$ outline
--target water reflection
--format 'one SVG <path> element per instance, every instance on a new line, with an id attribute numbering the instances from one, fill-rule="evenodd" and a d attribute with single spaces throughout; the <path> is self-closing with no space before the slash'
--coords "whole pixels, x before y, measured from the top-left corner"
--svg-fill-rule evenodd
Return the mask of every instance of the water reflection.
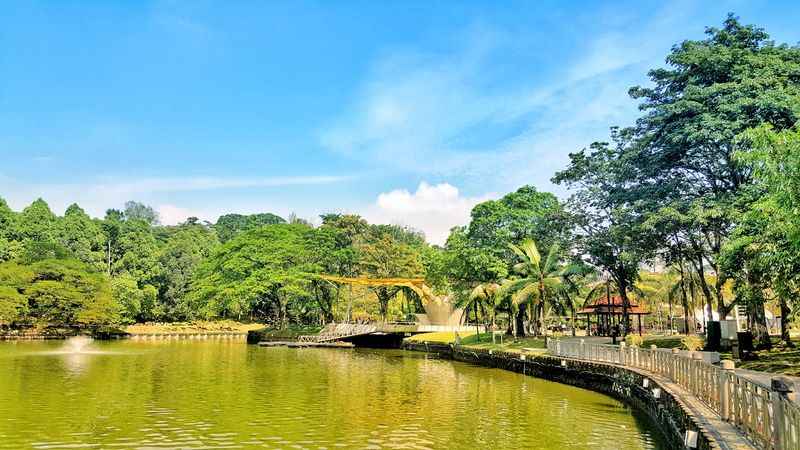
<path id="1" fill-rule="evenodd" d="M 589 448 L 640 449 L 659 448 L 658 436 L 652 432 L 652 426 L 615 400 L 599 394 L 503 371 L 432 359 L 391 351 L 260 348 L 232 342 L 86 342 L 57 346 L 47 343 L 0 347 L 0 448 L 254 448 Z M 64 364 L 52 364 L 55 357 Z"/>
<path id="2" fill-rule="evenodd" d="M 43 356 L 58 357 L 64 368 L 70 374 L 79 374 L 85 371 L 94 358 L 100 355 L 114 355 L 125 354 L 125 352 L 117 351 L 103 350 L 97 349 L 92 338 L 87 336 L 73 336 L 62 342 L 54 341 L 60 345 L 57 349 L 51 349 L 52 343 L 44 343 L 47 349 L 41 350 L 35 350 L 25 353 L 25 356 Z"/>

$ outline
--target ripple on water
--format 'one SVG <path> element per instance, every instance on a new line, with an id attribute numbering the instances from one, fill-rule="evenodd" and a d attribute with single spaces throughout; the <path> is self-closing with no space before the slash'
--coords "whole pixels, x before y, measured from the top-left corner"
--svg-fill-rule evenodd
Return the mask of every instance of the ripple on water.
<path id="1" fill-rule="evenodd" d="M 615 400 L 596 393 L 502 371 L 420 357 L 403 358 L 398 351 L 351 351 L 316 349 L 257 348 L 236 342 L 202 341 L 186 343 L 122 342 L 91 342 L 91 354 L 82 355 L 79 368 L 47 343 L 18 346 L 0 344 L 0 449 L 116 448 L 123 449 L 322 448 L 430 449 L 451 448 L 558 448 L 641 449 L 658 448 L 662 445 L 647 422 Z"/>

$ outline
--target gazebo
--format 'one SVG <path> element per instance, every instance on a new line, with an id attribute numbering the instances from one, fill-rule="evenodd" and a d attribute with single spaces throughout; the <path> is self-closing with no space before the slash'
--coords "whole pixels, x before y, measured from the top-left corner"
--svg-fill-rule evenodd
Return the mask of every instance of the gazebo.
<path id="1" fill-rule="evenodd" d="M 611 335 L 611 330 L 616 326 L 622 324 L 623 320 L 623 302 L 621 296 L 617 295 L 601 297 L 586 304 L 577 314 L 586 316 L 587 330 L 587 335 L 606 336 Z M 638 323 L 638 334 L 642 335 L 642 316 L 650 313 L 646 311 L 636 302 L 629 298 L 628 312 L 629 316 L 636 316 Z"/>

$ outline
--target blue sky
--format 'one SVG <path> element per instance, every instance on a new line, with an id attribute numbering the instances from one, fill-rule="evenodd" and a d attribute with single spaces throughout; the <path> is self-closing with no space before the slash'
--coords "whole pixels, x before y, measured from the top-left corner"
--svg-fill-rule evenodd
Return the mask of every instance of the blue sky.
<path id="1" fill-rule="evenodd" d="M 684 38 L 701 38 L 705 25 L 720 25 L 728 11 L 765 28 L 777 42 L 800 42 L 800 6 L 796 1 L 466 2 L 361 1 L 315 2 L 199 1 L 9 1 L 0 16 L 0 194 L 17 210 L 41 195 L 59 214 L 74 200 L 95 216 L 132 198 L 158 207 L 164 223 L 174 223 L 192 215 L 213 221 L 220 213 L 268 211 L 311 218 L 323 212 L 356 212 L 373 221 L 409 224 L 425 231 L 432 242 L 441 242 L 451 226 L 466 222 L 471 205 L 528 184 L 563 195 L 548 179 L 567 162 L 567 154 L 608 136 L 608 126 L 630 124 L 638 111 L 626 93 L 630 86 L 647 82 L 646 71 L 661 64 L 670 47 Z"/>

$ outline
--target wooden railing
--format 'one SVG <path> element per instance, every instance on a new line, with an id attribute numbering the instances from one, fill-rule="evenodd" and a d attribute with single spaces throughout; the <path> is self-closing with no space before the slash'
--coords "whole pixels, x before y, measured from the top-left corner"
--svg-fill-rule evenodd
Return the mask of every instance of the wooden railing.
<path id="1" fill-rule="evenodd" d="M 680 355 L 677 350 L 658 349 L 653 346 L 648 349 L 627 346 L 623 343 L 619 345 L 597 344 L 587 343 L 583 340 L 551 340 L 547 341 L 549 354 L 562 357 L 592 361 L 638 368 L 660 375 L 681 386 L 726 421 L 733 425 L 758 447 L 769 450 L 800 450 L 800 406 L 788 398 L 791 383 L 781 377 L 772 378 L 771 386 L 766 386 L 735 373 L 733 361 L 727 360 L 718 365 L 703 361 L 701 352 L 693 352 L 688 357 Z"/>

